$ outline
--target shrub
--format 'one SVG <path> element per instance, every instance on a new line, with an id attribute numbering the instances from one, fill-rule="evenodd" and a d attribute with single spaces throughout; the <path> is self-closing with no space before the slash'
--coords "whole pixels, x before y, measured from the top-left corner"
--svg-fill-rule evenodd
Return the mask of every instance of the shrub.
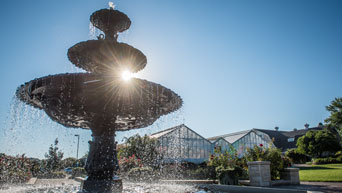
<path id="1" fill-rule="evenodd" d="M 61 161 L 61 166 L 62 168 L 75 167 L 76 165 L 76 163 L 77 159 L 72 157 L 68 157 L 70 158 L 67 158 Z"/>
<path id="2" fill-rule="evenodd" d="M 342 163 L 342 155 L 341 157 L 333 158 L 334 157 L 323 158 L 319 158 L 313 159 L 313 164 L 329 164 L 338 163 Z"/>
<path id="3" fill-rule="evenodd" d="M 283 156 L 282 159 L 284 168 L 287 167 L 291 167 L 292 166 L 292 162 L 291 159 L 285 156 Z"/>
<path id="4" fill-rule="evenodd" d="M 130 180 L 135 181 L 149 182 L 155 179 L 156 177 L 156 175 L 154 175 L 153 170 L 151 167 L 138 167 L 130 169 L 127 176 Z"/>
<path id="5" fill-rule="evenodd" d="M 288 166 L 289 165 L 284 165 L 284 161 L 282 157 L 280 149 L 274 148 L 273 147 L 265 148 L 261 145 L 259 146 L 255 145 L 254 148 L 251 148 L 247 149 L 247 153 L 245 155 L 245 159 L 248 161 L 269 161 L 271 162 L 270 166 L 271 172 L 271 177 L 273 180 L 278 178 L 280 177 L 280 173 L 284 168 Z"/>
<path id="6" fill-rule="evenodd" d="M 274 148 L 270 148 L 268 154 L 267 156 L 266 154 L 266 159 L 271 162 L 270 166 L 271 172 L 271 178 L 274 179 L 278 179 L 276 178 L 280 177 L 280 171 L 282 171 L 288 165 L 284 166 L 283 160 L 281 156 L 281 152 L 280 149 Z"/>
<path id="7" fill-rule="evenodd" d="M 220 150 L 216 149 L 215 150 L 214 154 L 210 156 L 208 163 L 208 166 L 210 166 L 215 168 L 216 176 L 220 181 L 220 183 L 233 185 L 237 184 L 239 177 L 241 177 L 243 173 L 243 169 L 240 166 L 240 161 L 234 148 L 230 146 L 230 150 L 223 153 Z M 229 153 L 229 152 L 233 152 L 234 153 Z"/>
<path id="8" fill-rule="evenodd" d="M 168 163 L 170 164 L 165 164 L 161 166 L 160 170 L 158 171 L 163 178 L 168 179 L 180 179 L 186 177 L 188 177 L 191 170 L 187 170 L 185 167 L 178 163 Z"/>
<path id="9" fill-rule="evenodd" d="M 335 157 L 342 157 L 342 151 L 339 151 L 335 153 Z"/>
<path id="10" fill-rule="evenodd" d="M 286 151 L 285 154 L 286 157 L 290 158 L 290 159 L 292 163 L 303 164 L 311 160 L 310 159 L 307 155 L 306 155 L 302 153 L 301 153 L 296 149 L 290 149 Z"/>
<path id="11" fill-rule="evenodd" d="M 207 167 L 200 167 L 196 169 L 190 170 L 190 175 L 187 177 L 194 179 L 216 179 L 216 174 L 215 167 L 205 166 Z"/>
<path id="12" fill-rule="evenodd" d="M 122 156 L 119 160 L 119 164 L 120 172 L 127 172 L 131 170 L 132 168 L 141 167 L 142 167 L 142 163 L 140 159 L 139 159 L 133 154 L 134 155 L 127 157 L 129 158 L 123 157 Z"/>
<path id="13" fill-rule="evenodd" d="M 234 168 L 226 168 L 222 166 L 218 166 L 217 168 L 216 166 L 216 173 L 218 178 L 220 182 L 220 184 L 231 185 L 236 185 L 238 184 L 238 180 L 241 175 L 242 177 L 243 171 L 243 170 L 241 167 L 237 166 Z"/>
<path id="14" fill-rule="evenodd" d="M 40 174 L 36 177 L 43 179 L 48 179 L 61 178 L 65 178 L 66 176 L 64 172 L 58 171 L 57 172 L 53 172 Z"/>
<path id="15" fill-rule="evenodd" d="M 85 177 L 87 174 L 86 170 L 84 168 L 80 167 L 76 167 L 72 169 L 72 178 L 79 177 Z"/>
<path id="16" fill-rule="evenodd" d="M 0 183 L 4 182 L 9 183 L 23 183 L 29 180 L 32 176 L 31 168 L 32 166 L 30 159 L 29 159 L 24 155 L 26 154 L 20 155 L 22 156 L 18 155 L 15 157 L 6 155 L 1 153 L 0 156 Z"/>
<path id="17" fill-rule="evenodd" d="M 118 156 L 120 160 L 124 158 L 128 158 L 132 156 L 133 156 L 140 160 L 140 163 L 144 166 L 146 166 L 154 168 L 158 168 L 160 167 L 160 163 L 162 163 L 163 158 L 163 154 L 161 153 L 159 142 L 157 139 L 151 138 L 150 137 L 146 135 L 143 136 L 137 135 L 130 137 L 126 140 L 124 144 L 119 146 L 118 149 Z"/>

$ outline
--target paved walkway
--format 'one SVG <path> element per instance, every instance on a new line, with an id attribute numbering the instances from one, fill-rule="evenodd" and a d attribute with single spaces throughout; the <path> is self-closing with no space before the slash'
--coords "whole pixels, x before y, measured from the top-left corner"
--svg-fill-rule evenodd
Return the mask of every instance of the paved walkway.
<path id="1" fill-rule="evenodd" d="M 278 186 L 274 186 L 274 188 L 293 189 L 303 190 L 312 191 L 324 192 L 329 193 L 342 192 L 342 182 L 304 182 L 302 181 L 300 185 L 294 185 Z"/>

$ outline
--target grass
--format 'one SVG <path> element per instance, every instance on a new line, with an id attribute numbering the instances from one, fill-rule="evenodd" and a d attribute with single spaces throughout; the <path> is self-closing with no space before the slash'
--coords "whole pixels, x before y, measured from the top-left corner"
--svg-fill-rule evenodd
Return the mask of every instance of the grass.
<path id="1" fill-rule="evenodd" d="M 342 182 L 342 164 L 325 164 L 321 165 L 313 165 L 306 167 L 300 167 L 299 175 L 301 181 L 308 181 L 327 182 Z"/>

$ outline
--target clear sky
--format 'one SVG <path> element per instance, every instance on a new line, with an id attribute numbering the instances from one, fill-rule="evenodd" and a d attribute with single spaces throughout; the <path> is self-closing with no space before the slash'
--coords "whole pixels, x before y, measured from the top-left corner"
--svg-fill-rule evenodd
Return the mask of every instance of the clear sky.
<path id="1" fill-rule="evenodd" d="M 252 128 L 272 129 L 276 126 L 283 130 L 301 129 L 305 123 L 315 126 L 329 115 L 324 108 L 336 97 L 342 97 L 342 1 L 336 0 L 249 0 L 172 0 L 168 1 L 156 0 L 116 0 L 117 9 L 127 14 L 132 21 L 131 29 L 119 36 L 119 40 L 127 43 L 141 50 L 147 57 L 148 63 L 145 69 L 138 73 L 139 77 L 164 85 L 179 94 L 184 99 L 184 107 L 178 112 L 163 118 L 147 129 L 134 130 L 130 133 L 118 133 L 118 139 L 138 132 L 142 134 L 156 131 L 183 123 L 205 137 L 209 137 Z M 108 0 L 20 1 L 5 0 L 0 2 L 0 20 L 1 24 L 0 37 L 1 46 L 0 97 L 0 152 L 12 154 L 25 153 L 29 156 L 42 157 L 57 136 L 60 140 L 60 146 L 67 157 L 76 155 L 76 134 L 81 134 L 80 157 L 88 150 L 87 142 L 90 138 L 90 130 L 64 128 L 51 121 L 43 113 L 21 104 L 15 106 L 16 102 L 12 99 L 18 86 L 33 79 L 51 74 L 79 71 L 67 59 L 67 49 L 77 43 L 89 39 L 89 18 L 92 12 L 108 6 Z M 10 114 L 11 104 L 14 109 Z"/>

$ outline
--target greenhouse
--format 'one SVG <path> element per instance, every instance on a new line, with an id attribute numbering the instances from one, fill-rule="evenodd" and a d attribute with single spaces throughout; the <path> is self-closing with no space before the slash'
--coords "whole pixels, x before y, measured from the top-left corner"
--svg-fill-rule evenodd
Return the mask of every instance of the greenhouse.
<path id="1" fill-rule="evenodd" d="M 222 153 L 227 151 L 232 154 L 236 152 L 239 158 L 241 157 L 247 152 L 248 148 L 252 148 L 256 145 L 266 148 L 271 147 L 278 147 L 283 153 L 288 149 L 297 147 L 295 145 L 298 138 L 310 130 L 318 130 L 323 129 L 318 127 L 289 131 L 279 131 L 277 126 L 274 130 L 256 129 L 252 129 L 209 138 L 206 139 L 185 125 L 184 124 L 152 134 L 150 137 L 157 138 L 160 143 L 160 151 L 163 153 L 165 162 L 184 162 L 201 163 L 208 160 L 210 155 L 214 153 L 218 148 Z"/>
<path id="2" fill-rule="evenodd" d="M 208 160 L 209 156 L 214 153 L 214 148 L 220 146 L 222 151 L 228 149 L 230 144 L 223 139 L 218 139 L 213 143 L 200 135 L 183 124 L 157 133 L 152 134 L 150 137 L 159 139 L 160 144 L 160 148 L 164 155 L 164 162 L 184 162 L 201 163 Z"/>

